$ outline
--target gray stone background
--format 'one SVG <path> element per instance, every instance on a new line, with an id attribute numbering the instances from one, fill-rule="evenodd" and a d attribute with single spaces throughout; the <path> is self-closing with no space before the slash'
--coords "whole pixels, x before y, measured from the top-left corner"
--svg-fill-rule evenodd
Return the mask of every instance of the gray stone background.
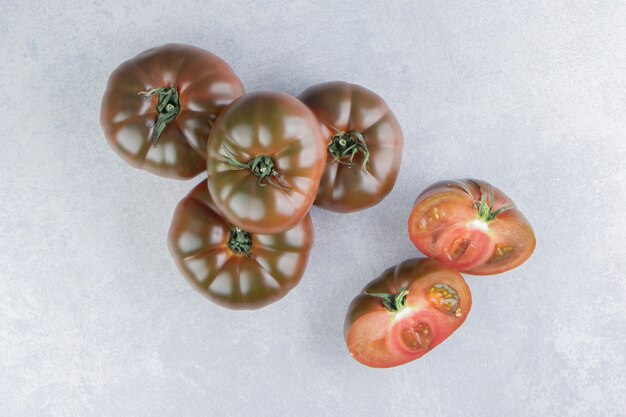
<path id="1" fill-rule="evenodd" d="M 624 1 L 446 1 L 334 2 L 276 1 L 66 2 L 7 2 L 0 5 L 0 128 L 0 415 L 5 416 L 551 416 L 626 416 L 625 348 L 626 278 L 626 7 Z M 382 204 L 354 215 L 339 215 L 313 208 L 317 238 L 308 269 L 300 285 L 282 301 L 256 312 L 234 312 L 216 307 L 195 292 L 178 273 L 168 254 L 165 237 L 176 202 L 198 181 L 168 181 L 128 167 L 108 148 L 99 126 L 99 107 L 108 74 L 121 62 L 150 47 L 173 41 L 193 44 L 211 50 L 231 64 L 249 91 L 269 89 L 296 94 L 313 83 L 339 79 L 361 84 L 383 95 L 395 112 L 407 136 L 403 164 L 396 188 Z M 353 295 L 385 268 L 418 254 L 407 237 L 406 221 L 415 195 L 434 181 L 468 176 L 485 179 L 509 193 L 533 224 L 539 242 L 534 256 L 520 268 L 498 277 L 468 277 L 475 304 L 466 324 L 447 341 L 418 362 L 386 371 L 364 368 L 348 355 L 342 336 L 343 317 Z"/>

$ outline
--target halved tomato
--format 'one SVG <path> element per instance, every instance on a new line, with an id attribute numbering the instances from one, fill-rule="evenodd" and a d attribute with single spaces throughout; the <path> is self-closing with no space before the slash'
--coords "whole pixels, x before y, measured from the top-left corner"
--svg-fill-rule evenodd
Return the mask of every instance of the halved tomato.
<path id="1" fill-rule="evenodd" d="M 439 182 L 429 187 L 417 198 L 409 218 L 409 235 L 416 247 L 425 255 L 436 259 L 457 269 L 461 272 L 477 275 L 498 274 L 512 269 L 520 265 L 530 257 L 536 245 L 535 235 L 529 223 L 510 198 L 498 189 L 483 181 L 469 179 L 465 180 Z"/>
<path id="2" fill-rule="evenodd" d="M 307 216 L 290 230 L 276 234 L 253 234 L 234 226 L 222 217 L 215 205 L 208 191 L 206 181 L 202 181 L 185 197 L 179 203 L 175 211 L 168 235 L 169 250 L 180 271 L 198 291 L 217 304 L 231 309 L 256 309 L 267 305 L 280 299 L 298 284 L 305 270 L 313 240 L 313 230 L 311 218 Z"/>
<path id="3" fill-rule="evenodd" d="M 472 302 L 469 288 L 460 274 L 455 270 L 432 259 L 417 258 L 405 261 L 398 265 L 387 269 L 381 275 L 366 286 L 361 294 L 354 299 L 348 310 L 344 330 L 347 345 L 350 352 L 356 360 L 370 367 L 385 368 L 401 365 L 421 357 L 441 343 L 463 324 L 471 308 Z"/>

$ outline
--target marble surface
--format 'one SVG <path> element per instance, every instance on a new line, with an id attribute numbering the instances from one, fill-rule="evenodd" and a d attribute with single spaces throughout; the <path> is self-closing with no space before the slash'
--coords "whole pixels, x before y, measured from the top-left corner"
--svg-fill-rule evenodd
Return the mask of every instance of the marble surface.
<path id="1" fill-rule="evenodd" d="M 624 1 L 454 1 L 329 2 L 283 1 L 71 2 L 44 1 L 4 3 L 1 7 L 0 102 L 0 416 L 388 416 L 624 416 L 626 412 L 626 278 L 626 137 L 626 7 Z M 108 148 L 99 125 L 99 106 L 109 72 L 124 60 L 149 47 L 175 41 L 210 49 L 231 64 L 249 90 L 270 89 L 296 94 L 313 83 L 339 79 L 361 84 L 383 95 L 396 114 L 407 136 L 403 164 L 394 192 L 376 208 L 342 216 L 313 208 L 317 240 L 302 284 L 281 301 L 257 312 L 233 312 L 217 307 L 198 295 L 178 273 L 168 254 L 165 237 L 176 202 L 196 183 L 165 180 L 127 166 Z M 475 303 L 466 324 L 442 345 L 417 362 L 391 370 L 371 370 L 352 360 L 344 345 L 342 329 L 346 307 L 362 286 L 387 267 L 418 254 L 407 237 L 406 221 L 413 200 L 424 187 L 437 180 L 470 176 L 485 179 L 509 193 L 535 227 L 538 243 L 535 255 L 522 267 L 498 277 L 467 277 Z"/>

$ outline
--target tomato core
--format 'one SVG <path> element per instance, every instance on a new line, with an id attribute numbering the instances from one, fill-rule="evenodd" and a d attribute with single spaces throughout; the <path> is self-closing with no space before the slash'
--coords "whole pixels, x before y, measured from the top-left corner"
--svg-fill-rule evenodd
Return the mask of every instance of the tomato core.
<path id="1" fill-rule="evenodd" d="M 231 228 L 227 245 L 232 252 L 236 254 L 245 256 L 250 257 L 250 253 L 252 248 L 252 243 L 251 234 L 237 227 L 231 227 Z"/>

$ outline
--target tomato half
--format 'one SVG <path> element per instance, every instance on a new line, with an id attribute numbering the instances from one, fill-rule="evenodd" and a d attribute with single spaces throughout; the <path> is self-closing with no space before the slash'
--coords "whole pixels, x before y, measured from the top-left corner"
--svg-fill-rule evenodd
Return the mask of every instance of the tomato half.
<path id="1" fill-rule="evenodd" d="M 432 259 L 417 258 L 405 261 L 398 265 L 387 269 L 381 275 L 366 286 L 360 295 L 353 300 L 349 308 L 345 322 L 344 333 L 349 351 L 356 360 L 369 367 L 386 368 L 401 365 L 421 357 L 441 343 L 463 324 L 471 308 L 472 303 L 470 291 L 462 276 L 455 270 Z"/>
<path id="2" fill-rule="evenodd" d="M 439 260 L 463 272 L 475 275 L 486 275 L 502 273 L 520 265 L 528 259 L 534 250 L 536 243 L 534 232 L 522 213 L 518 210 L 512 200 L 500 190 L 483 181 L 475 180 L 460 180 L 439 182 L 429 187 L 417 198 L 408 222 L 410 238 L 418 249 L 425 255 Z"/>
<path id="3" fill-rule="evenodd" d="M 164 177 L 183 179 L 192 178 L 206 169 L 206 145 L 212 123 L 227 105 L 243 94 L 244 89 L 240 81 L 227 64 L 218 57 L 200 48 L 178 44 L 168 44 L 145 51 L 117 67 L 110 76 L 101 107 L 101 124 L 108 142 L 115 152 L 130 165 Z"/>
<path id="4" fill-rule="evenodd" d="M 230 105 L 222 114 L 214 125 L 208 144 L 207 173 L 208 187 L 217 208 L 232 224 L 254 233 L 277 233 L 292 228 L 306 216 L 317 194 L 319 183 L 325 164 L 325 151 L 318 123 L 311 111 L 296 98 L 282 93 L 258 92 L 245 95 Z"/>
<path id="5" fill-rule="evenodd" d="M 180 271 L 197 290 L 219 305 L 233 309 L 256 309 L 267 305 L 283 297 L 298 284 L 305 270 L 313 240 L 313 227 L 309 214 L 292 229 L 278 234 L 254 234 L 235 227 L 220 215 L 208 191 L 206 182 L 202 181 L 185 197 L 179 203 L 175 211 L 168 235 L 168 244 L 171 255 Z"/>
<path id="6" fill-rule="evenodd" d="M 315 114 L 319 121 L 328 155 L 327 166 L 321 180 L 318 194 L 315 203 L 319 207 L 338 212 L 353 212 L 375 205 L 388 195 L 396 182 L 401 162 L 403 143 L 403 133 L 397 120 L 384 100 L 372 91 L 358 85 L 335 81 L 319 84 L 307 89 L 298 96 Z"/>

